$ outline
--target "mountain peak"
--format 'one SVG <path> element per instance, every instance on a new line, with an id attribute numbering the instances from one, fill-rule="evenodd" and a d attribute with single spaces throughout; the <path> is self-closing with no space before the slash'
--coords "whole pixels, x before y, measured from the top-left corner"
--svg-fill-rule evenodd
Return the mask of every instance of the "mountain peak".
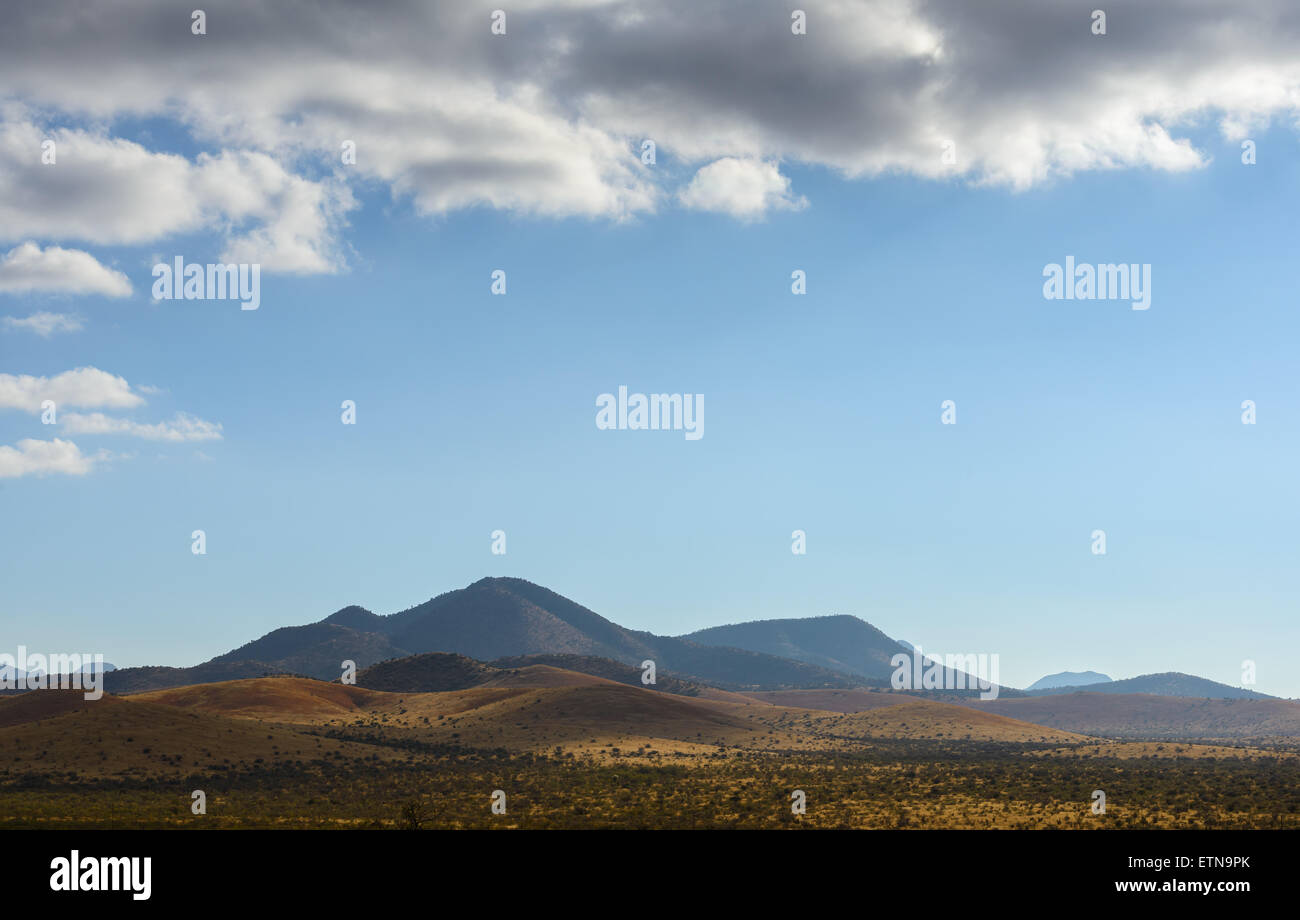
<path id="1" fill-rule="evenodd" d="M 1030 685 L 1026 690 L 1038 690 L 1069 686 L 1080 687 L 1098 683 L 1112 682 L 1112 678 L 1107 675 L 1094 671 L 1064 671 L 1044 676 Z"/>
<path id="2" fill-rule="evenodd" d="M 360 630 L 372 630 L 382 618 L 368 610 L 358 605 L 350 605 L 340 609 L 326 618 L 323 622 L 330 623 Z"/>

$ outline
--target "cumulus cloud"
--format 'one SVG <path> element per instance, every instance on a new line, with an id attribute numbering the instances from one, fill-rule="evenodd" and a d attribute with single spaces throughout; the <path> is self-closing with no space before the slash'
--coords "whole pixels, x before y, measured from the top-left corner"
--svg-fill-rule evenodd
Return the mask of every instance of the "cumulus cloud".
<path id="1" fill-rule="evenodd" d="M 0 240 L 37 237 L 105 244 L 147 243 L 209 228 L 223 233 L 228 243 L 221 259 L 262 264 L 266 270 L 293 273 L 333 272 L 341 266 L 337 231 L 354 202 L 349 188 L 333 180 L 311 181 L 292 173 L 267 153 L 255 151 L 223 151 L 217 154 L 201 153 L 193 161 L 179 155 L 150 151 L 140 144 L 85 129 L 43 130 L 21 105 L 11 104 L 0 111 Z M 69 261 L 79 255 L 84 275 L 94 257 L 52 247 L 54 255 L 46 256 L 28 242 L 5 257 L 19 259 L 15 272 L 28 262 Z M 54 141 L 55 164 L 42 164 L 39 153 L 44 139 Z M 131 292 L 124 275 L 116 274 L 112 297 Z"/>
<path id="2" fill-rule="evenodd" d="M 790 180 L 781 175 L 775 163 L 726 157 L 715 161 L 699 169 L 689 184 L 680 194 L 682 204 L 691 209 L 721 212 L 738 218 L 753 219 L 775 209 L 796 209 L 806 206 L 806 199 L 792 197 L 790 193 Z"/>
<path id="3" fill-rule="evenodd" d="M 0 374 L 0 409 L 15 409 L 35 414 L 43 412 L 42 403 L 49 399 L 56 405 L 55 421 L 64 433 L 81 436 L 123 436 L 173 443 L 222 440 L 222 425 L 182 412 L 175 413 L 171 419 L 153 423 L 141 422 L 104 413 L 67 411 L 80 408 L 133 409 L 144 404 L 143 392 L 160 393 L 155 387 L 132 387 L 125 379 L 93 367 L 81 367 L 49 377 L 26 375 Z M 130 455 L 101 452 L 85 456 L 73 442 L 56 438 L 51 441 L 28 439 L 18 442 L 16 447 L 0 446 L 0 476 L 20 476 L 32 473 L 59 472 L 80 475 L 90 471 L 99 461 L 113 457 L 128 459 Z"/>
<path id="4" fill-rule="evenodd" d="M 47 338 L 57 333 L 81 331 L 84 327 L 82 319 L 74 315 L 40 311 L 23 318 L 13 317 L 0 317 L 0 323 L 7 329 L 32 332 Z"/>
<path id="5" fill-rule="evenodd" d="M 170 421 L 148 424 L 111 416 L 96 412 L 87 414 L 75 413 L 65 413 L 58 417 L 63 430 L 71 434 L 102 435 L 124 435 L 150 440 L 177 442 L 222 440 L 221 424 L 207 421 L 182 412 L 176 414 Z"/>
<path id="6" fill-rule="evenodd" d="M 49 441 L 34 439 L 25 439 L 18 441 L 16 446 L 0 445 L 0 478 L 13 478 L 29 475 L 41 476 L 52 473 L 72 475 L 84 475 L 90 472 L 97 463 L 109 459 L 110 455 L 105 450 L 90 456 L 83 454 L 74 442 L 56 438 Z"/>
<path id="7" fill-rule="evenodd" d="M 0 129 L 0 228 L 18 238 L 146 241 L 214 225 L 228 234 L 228 256 L 270 252 L 297 272 L 337 268 L 341 217 L 352 205 L 347 182 L 379 181 L 424 215 L 482 206 L 531 215 L 625 218 L 676 202 L 750 215 L 754 196 L 776 208 L 801 200 L 771 178 L 793 164 L 821 165 L 851 178 L 899 172 L 1021 189 L 1081 171 L 1136 168 L 1178 171 L 1200 168 L 1213 154 L 1191 141 L 1197 126 L 1217 127 L 1226 139 L 1300 111 L 1300 8 L 1288 0 L 1227 4 L 1183 0 L 1110 6 L 1107 35 L 1092 35 L 1090 8 L 1031 0 L 826 0 L 808 8 L 807 35 L 791 35 L 788 9 L 738 0 L 530 0 L 510 8 L 508 35 L 491 36 L 487 11 L 475 5 L 394 0 L 359 8 L 345 0 L 321 0 L 307 16 L 300 5 L 233 0 L 209 17 L 207 36 L 191 36 L 188 17 L 163 0 L 133 0 L 89 12 L 76 0 L 49 0 L 0 8 L 0 87 L 30 108 L 9 110 Z M 89 125 L 112 125 L 120 116 L 169 118 L 214 153 L 189 158 L 113 137 Z M 731 160 L 749 165 L 749 192 L 725 195 L 721 182 Z M 646 137 L 668 158 L 646 167 L 634 153 Z M 38 146 L 47 136 L 58 144 L 58 166 L 41 165 Z M 36 111 L 76 121 L 78 128 L 38 128 Z M 355 142 L 356 163 L 341 164 L 340 147 Z M 681 189 L 674 159 L 695 176 Z"/>
<path id="8" fill-rule="evenodd" d="M 103 265 L 89 253 L 79 250 L 50 246 L 44 249 L 29 240 L 0 257 L 0 293 L 45 293 L 100 294 L 110 297 L 124 297 L 131 293 L 131 285 L 124 274 Z"/>
<path id="9" fill-rule="evenodd" d="M 15 409 L 32 413 L 40 413 L 42 401 L 51 400 L 61 409 L 65 407 L 126 409 L 142 405 L 146 401 L 137 393 L 132 391 L 130 384 L 123 378 L 93 367 L 81 367 L 50 377 L 24 375 L 0 374 L 0 409 Z"/>

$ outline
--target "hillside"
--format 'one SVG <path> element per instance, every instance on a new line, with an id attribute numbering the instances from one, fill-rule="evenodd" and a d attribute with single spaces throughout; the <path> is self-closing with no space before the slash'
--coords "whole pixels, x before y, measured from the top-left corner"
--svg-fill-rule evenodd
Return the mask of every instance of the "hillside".
<path id="1" fill-rule="evenodd" d="M 389 692 L 435 692 L 465 689 L 483 684 L 499 674 L 497 669 L 466 656 L 452 653 L 433 652 L 385 661 L 357 671 L 356 686 Z"/>
<path id="2" fill-rule="evenodd" d="M 700 645 L 733 647 L 793 659 L 835 671 L 887 682 L 893 670 L 890 659 L 909 650 L 860 618 L 844 615 L 835 615 L 797 619 L 778 619 L 748 622 L 709 628 L 680 637 Z"/>
<path id="3" fill-rule="evenodd" d="M 352 660 L 361 668 L 379 661 L 411 654 L 381 633 L 364 631 L 327 620 L 321 622 L 298 627 L 283 627 L 245 645 L 210 660 L 208 665 L 232 665 L 250 661 L 270 662 L 280 671 L 303 674 L 320 678 L 340 676 L 342 661 Z"/>
<path id="4" fill-rule="evenodd" d="M 874 739 L 892 739 L 1030 743 L 1071 743 L 1086 740 L 1077 734 L 963 706 L 898 694 L 862 694 L 880 698 L 881 706 L 840 713 L 811 708 L 819 691 L 805 691 L 795 706 L 704 699 L 665 693 L 539 664 L 517 669 L 496 669 L 490 682 L 463 689 L 434 692 L 392 692 L 301 678 L 266 678 L 167 689 L 126 698 L 115 698 L 102 712 L 184 712 L 273 726 L 273 742 L 288 728 L 341 731 L 351 738 L 400 750 L 426 744 L 541 752 L 556 749 L 604 757 L 615 751 L 645 749 L 686 755 L 707 754 L 719 748 L 771 751 L 855 750 Z M 57 706 L 53 712 L 26 712 L 24 722 L 54 722 L 66 714 Z M 68 705 L 80 711 L 95 711 L 74 701 Z M 163 727 L 176 721 L 170 715 L 159 722 Z"/>
<path id="5" fill-rule="evenodd" d="M 119 669 L 104 675 L 104 689 L 108 693 L 121 695 L 192 684 L 258 678 L 283 674 L 286 670 L 278 665 L 253 660 L 249 661 L 211 662 L 187 668 L 159 666 L 148 666 Z"/>
<path id="6" fill-rule="evenodd" d="M 376 756 L 383 760 L 398 758 L 398 751 L 375 750 L 369 745 L 314 736 L 291 727 L 268 725 L 193 706 L 188 709 L 154 700 L 109 697 L 86 702 L 79 691 L 46 691 L 0 699 L 0 747 L 6 754 L 0 777 L 10 774 L 64 774 L 73 769 L 81 778 L 112 777 L 123 779 L 188 775 L 196 771 L 248 771 L 264 769 L 276 764 L 322 762 L 329 758 L 361 759 Z"/>
<path id="7" fill-rule="evenodd" d="M 642 685 L 642 668 L 605 658 L 590 656 L 564 655 L 530 655 L 498 659 L 489 663 L 496 668 L 522 668 L 534 665 L 544 665 L 595 676 L 632 686 L 647 686 L 647 688 L 680 695 L 697 697 L 703 695 L 708 696 L 711 688 L 696 682 L 680 679 L 657 669 L 655 685 Z"/>

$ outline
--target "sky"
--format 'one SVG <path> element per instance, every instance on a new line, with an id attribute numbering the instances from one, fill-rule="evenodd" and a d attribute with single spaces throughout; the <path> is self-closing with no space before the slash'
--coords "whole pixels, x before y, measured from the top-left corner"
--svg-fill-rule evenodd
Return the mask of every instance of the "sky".
<path id="1" fill-rule="evenodd" d="M 1300 11 L 1265 1 L 1243 11 L 1197 2 L 1108 5 L 1105 34 L 1096 34 L 1089 4 L 806 3 L 806 34 L 794 35 L 789 7 L 767 3 L 536 2 L 508 8 L 505 35 L 491 33 L 493 5 L 212 5 L 199 35 L 188 5 L 135 1 L 110 14 L 60 2 L 0 11 L 0 651 L 98 652 L 117 665 L 194 665 L 278 627 L 313 622 L 350 603 L 388 614 L 493 574 L 538 582 L 627 627 L 674 635 L 751 619 L 852 614 L 931 653 L 999 654 L 1002 683 L 1019 687 L 1055 670 L 1098 670 L 1116 678 L 1179 670 L 1238 686 L 1250 660 L 1261 692 L 1300 698 L 1297 541 L 1296 206 L 1300 182 Z M 599 429 L 596 399 L 619 390 L 703 396 L 703 432 Z M 175 260 L 260 266 L 260 301 L 154 299 L 154 267 Z M 1045 299 L 1044 267 L 1066 262 L 1149 265 L 1150 301 Z"/>

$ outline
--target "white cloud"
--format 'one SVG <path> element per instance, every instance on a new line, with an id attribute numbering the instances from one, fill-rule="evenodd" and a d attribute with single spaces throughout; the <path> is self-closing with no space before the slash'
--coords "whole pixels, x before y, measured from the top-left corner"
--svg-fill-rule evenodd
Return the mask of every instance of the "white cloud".
<path id="1" fill-rule="evenodd" d="M 65 413 L 59 416 L 59 421 L 64 431 L 70 434 L 103 435 L 123 435 L 152 440 L 176 442 L 218 440 L 222 439 L 221 424 L 211 422 L 180 412 L 169 421 L 149 424 L 108 416 L 99 412 L 87 414 Z"/>
<path id="2" fill-rule="evenodd" d="M 49 246 L 44 249 L 30 240 L 16 247 L 0 258 L 0 293 L 48 292 L 78 294 L 100 294 L 110 297 L 125 297 L 131 293 L 131 285 L 124 274 L 103 265 L 90 254 L 80 250 Z"/>
<path id="3" fill-rule="evenodd" d="M 91 456 L 83 455 L 74 442 L 56 438 L 50 441 L 34 439 L 24 439 L 17 442 L 17 446 L 0 445 L 0 478 L 13 478 L 28 475 L 45 475 L 51 473 L 60 473 L 70 475 L 84 475 L 91 471 L 96 463 L 109 459 L 110 455 L 105 450 Z"/>
<path id="4" fill-rule="evenodd" d="M 192 161 L 178 155 L 150 151 L 136 143 L 82 129 L 41 130 L 23 106 L 10 104 L 0 111 L 0 240 L 39 237 L 113 245 L 153 242 L 206 229 L 222 232 L 227 244 L 221 260 L 263 264 L 264 270 L 291 273 L 329 273 L 343 266 L 337 234 L 346 212 L 356 205 L 348 187 L 334 180 L 311 181 L 293 174 L 266 152 L 228 151 L 200 154 Z M 18 254 L 20 265 L 39 260 L 40 249 L 29 242 L 11 252 L 6 261 Z M 100 288 L 112 284 L 112 297 L 131 292 L 128 281 L 118 272 L 112 283 L 100 275 Z M 42 164 L 38 153 L 45 138 L 55 141 L 56 164 Z M 78 253 L 81 276 L 99 264 L 87 253 Z M 68 262 L 68 251 L 54 247 L 54 259 Z M 211 261 L 190 253 L 189 261 Z M 25 277 L 14 268 L 17 284 Z M 0 273 L 0 290 L 7 289 Z"/>
<path id="5" fill-rule="evenodd" d="M 41 377 L 26 375 L 0 374 L 0 409 L 8 408 L 35 413 L 41 413 L 41 403 L 45 400 L 52 400 L 60 410 L 65 407 L 90 408 L 133 408 L 144 404 L 144 398 L 132 391 L 126 379 L 92 367 L 82 367 L 50 377 Z"/>
<path id="6" fill-rule="evenodd" d="M 761 216 L 770 210 L 785 209 L 798 209 L 807 206 L 807 199 L 791 197 L 790 180 L 780 174 L 777 164 L 756 160 L 727 157 L 714 161 L 699 169 L 689 184 L 680 194 L 681 203 L 689 209 L 722 212 L 741 219 L 753 219 Z"/>
<path id="7" fill-rule="evenodd" d="M 353 205 L 346 182 L 373 179 L 430 216 L 478 206 L 547 217 L 621 218 L 652 211 L 675 196 L 749 214 L 772 175 L 731 196 L 707 187 L 709 172 L 677 194 L 671 158 L 696 171 L 718 161 L 823 166 L 852 177 L 897 173 L 1023 188 L 1087 169 L 1198 169 L 1212 157 L 1190 139 L 1197 126 L 1215 127 L 1227 138 L 1300 114 L 1300 11 L 1291 0 L 1228 4 L 1175 0 L 1114 10 L 1106 36 L 1091 35 L 1089 9 L 1038 0 L 824 0 L 809 9 L 807 35 L 791 35 L 788 12 L 739 0 L 608 1 L 535 0 L 511 9 L 508 36 L 492 37 L 484 10 L 472 4 L 396 2 L 359 9 L 346 0 L 321 0 L 307 17 L 299 5 L 230 0 L 199 39 L 165 0 L 134 0 L 88 10 L 77 0 L 0 5 L 0 86 L 27 105 L 0 112 L 0 233 L 11 239 L 73 239 L 109 243 L 156 241 L 202 228 L 225 234 L 227 254 L 305 272 L 337 269 L 342 218 Z M 213 154 L 187 158 L 109 136 L 98 128 L 121 117 L 171 119 Z M 634 153 L 646 137 L 662 152 L 659 167 L 642 166 Z M 57 143 L 58 165 L 40 164 L 40 142 L 48 137 Z M 355 141 L 356 165 L 341 164 L 340 144 Z M 946 141 L 955 142 L 955 163 L 942 160 Z M 38 127 L 32 112 L 57 120 Z"/>
<path id="8" fill-rule="evenodd" d="M 32 332 L 43 337 L 49 337 L 57 333 L 81 331 L 85 326 L 79 316 L 41 311 L 24 318 L 10 317 L 0 318 L 4 328 Z"/>

